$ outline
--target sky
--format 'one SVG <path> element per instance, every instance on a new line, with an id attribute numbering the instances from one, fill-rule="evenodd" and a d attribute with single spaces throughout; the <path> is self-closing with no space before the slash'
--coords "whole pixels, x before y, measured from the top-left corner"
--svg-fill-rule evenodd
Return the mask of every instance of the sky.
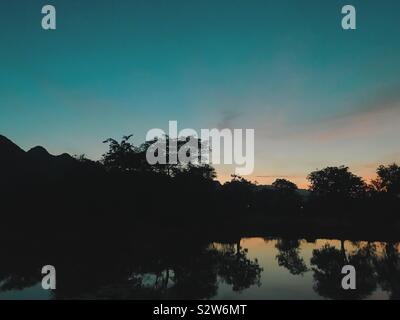
<path id="1" fill-rule="evenodd" d="M 368 180 L 372 178 L 378 164 L 400 163 L 400 18 L 400 2 L 396 0 L 181 0 L 49 0 L 45 1 L 1 0 L 0 5 L 0 132 L 25 149 L 41 144 L 52 153 L 84 154 L 97 161 L 108 147 L 101 142 L 110 137 L 118 139 L 123 135 L 134 134 L 134 144 L 144 142 L 147 131 L 153 128 L 168 129 L 168 120 L 177 120 L 179 128 L 251 128 L 255 129 L 255 171 L 248 179 L 267 185 L 277 178 L 288 178 L 304 188 L 307 184 L 306 177 L 309 172 L 328 166 L 347 165 L 352 171 Z M 41 8 L 46 4 L 54 5 L 57 11 L 57 30 L 46 31 L 41 28 Z M 357 11 L 357 29 L 344 31 L 341 27 L 341 7 L 351 3 Z M 219 179 L 225 181 L 233 172 L 232 166 L 217 166 Z"/>

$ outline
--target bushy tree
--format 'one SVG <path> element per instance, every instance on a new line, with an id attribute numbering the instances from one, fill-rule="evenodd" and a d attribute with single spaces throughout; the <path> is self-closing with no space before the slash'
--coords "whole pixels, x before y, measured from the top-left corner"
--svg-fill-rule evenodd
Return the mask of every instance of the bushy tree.
<path id="1" fill-rule="evenodd" d="M 342 166 L 338 167 L 328 167 L 324 169 L 315 171 L 309 174 L 307 178 L 310 182 L 310 190 L 314 196 L 329 198 L 354 199 L 362 197 L 366 191 L 366 185 L 362 178 L 357 176 L 350 172 L 348 167 Z"/>
<path id="2" fill-rule="evenodd" d="M 138 151 L 136 147 L 132 144 L 129 141 L 132 136 L 133 135 L 123 136 L 121 143 L 111 138 L 107 139 L 103 143 L 109 143 L 109 149 L 107 153 L 103 155 L 102 162 L 105 167 L 110 170 L 117 170 L 127 172 L 136 170 L 140 167 L 140 163 L 138 155 Z"/>
<path id="3" fill-rule="evenodd" d="M 232 175 L 231 181 L 226 182 L 222 187 L 223 194 L 224 196 L 224 200 L 229 204 L 227 205 L 235 209 L 247 209 L 252 207 L 253 203 L 253 198 L 255 186 L 254 184 L 242 177 L 237 175 Z"/>
<path id="4" fill-rule="evenodd" d="M 393 164 L 386 166 L 382 165 L 378 167 L 377 172 L 378 178 L 371 182 L 375 190 L 379 192 L 385 192 L 391 195 L 398 196 L 400 195 L 400 168 L 397 164 L 393 163 Z"/>
<path id="5" fill-rule="evenodd" d="M 290 181 L 285 179 L 277 179 L 272 183 L 272 187 L 277 190 L 287 192 L 292 192 L 298 190 L 298 189 L 297 185 Z"/>

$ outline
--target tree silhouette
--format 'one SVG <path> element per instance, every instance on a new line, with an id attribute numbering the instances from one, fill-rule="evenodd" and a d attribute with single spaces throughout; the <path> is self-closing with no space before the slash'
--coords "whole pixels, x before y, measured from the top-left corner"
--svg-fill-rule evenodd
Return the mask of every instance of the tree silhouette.
<path id="1" fill-rule="evenodd" d="M 281 214 L 288 214 L 293 215 L 301 208 L 302 204 L 302 199 L 299 193 L 298 194 L 298 189 L 297 185 L 292 182 L 285 179 L 276 179 L 272 184 L 272 188 L 274 189 L 274 193 L 270 195 L 273 200 L 273 205 L 275 210 L 281 211 Z"/>
<path id="2" fill-rule="evenodd" d="M 132 144 L 129 141 L 132 136 L 133 135 L 123 136 L 121 143 L 111 138 L 107 139 L 103 143 L 109 143 L 109 151 L 105 154 L 103 156 L 102 162 L 107 169 L 112 170 L 118 170 L 124 172 L 130 172 L 135 171 L 140 169 L 141 162 L 139 158 L 139 153 L 136 147 Z"/>
<path id="3" fill-rule="evenodd" d="M 339 167 L 328 167 L 322 170 L 315 171 L 310 173 L 307 178 L 310 182 L 310 189 L 314 196 L 339 199 L 358 198 L 364 195 L 366 190 L 366 183 L 359 177 L 350 172 L 348 167 L 341 166 Z"/>
<path id="4" fill-rule="evenodd" d="M 249 181 L 242 177 L 237 175 L 232 175 L 231 181 L 225 182 L 222 187 L 222 191 L 224 198 L 225 202 L 232 208 L 244 210 L 250 209 L 253 204 L 253 198 L 255 185 Z"/>
<path id="5" fill-rule="evenodd" d="M 378 178 L 372 181 L 373 187 L 379 192 L 384 192 L 396 197 L 400 195 L 400 168 L 396 163 L 386 166 L 382 165 L 378 167 L 377 172 Z"/>
<path id="6" fill-rule="evenodd" d="M 277 179 L 272 183 L 272 187 L 277 190 L 290 193 L 295 191 L 298 190 L 298 189 L 297 185 L 290 181 L 285 179 Z"/>

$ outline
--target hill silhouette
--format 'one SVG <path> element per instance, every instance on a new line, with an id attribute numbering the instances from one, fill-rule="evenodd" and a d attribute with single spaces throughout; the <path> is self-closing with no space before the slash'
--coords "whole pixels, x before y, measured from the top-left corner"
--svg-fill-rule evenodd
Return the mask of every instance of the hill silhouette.
<path id="1" fill-rule="evenodd" d="M 34 168 L 34 164 L 35 165 L 39 163 L 58 164 L 61 170 L 63 166 L 76 164 L 77 161 L 73 157 L 66 153 L 59 155 L 53 155 L 49 153 L 46 149 L 41 146 L 37 146 L 32 148 L 26 152 L 22 149 L 16 144 L 9 139 L 2 135 L 0 135 L 0 156 L 1 154 L 0 162 L 1 166 L 0 169 L 10 169 L 11 171 L 21 169 L 19 166 L 22 165 L 29 168 L 29 167 Z"/>
<path id="2" fill-rule="evenodd" d="M 29 162 L 24 151 L 9 139 L 1 135 L 0 136 L 0 177 L 1 175 L 0 184 L 0 190 L 4 188 L 12 188 L 29 175 Z"/>
<path id="3" fill-rule="evenodd" d="M 10 166 L 14 165 L 15 166 L 19 165 L 23 160 L 25 155 L 25 153 L 23 150 L 10 140 L 4 136 L 0 135 L 0 170 L 3 170 Z"/>
<path id="4" fill-rule="evenodd" d="M 67 154 L 57 155 L 52 155 L 44 148 L 40 146 L 35 147 L 26 152 L 13 142 L 0 134 L 0 173 L 2 177 L 0 184 L 3 188 L 7 186 L 8 188 L 17 186 L 36 179 L 41 181 L 46 180 L 56 180 L 76 169 L 79 163 L 76 159 Z"/>

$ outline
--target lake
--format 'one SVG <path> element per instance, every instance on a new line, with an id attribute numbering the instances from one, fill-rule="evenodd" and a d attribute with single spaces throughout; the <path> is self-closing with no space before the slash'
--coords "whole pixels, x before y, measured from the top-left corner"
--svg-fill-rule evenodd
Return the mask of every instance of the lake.
<path id="1" fill-rule="evenodd" d="M 0 270 L 0 299 L 67 299 L 71 298 L 88 299 L 241 299 L 400 299 L 400 247 L 398 243 L 328 240 L 323 239 L 313 240 L 298 239 L 300 240 L 259 238 L 243 238 L 236 241 L 215 242 L 208 244 L 191 243 L 169 244 L 162 243 L 147 245 L 141 244 L 128 259 L 121 253 L 107 259 L 89 255 L 86 261 L 71 264 L 71 259 L 59 259 L 54 265 L 57 270 L 57 288 L 54 292 L 43 290 L 40 283 L 41 275 L 37 275 L 40 265 L 32 265 L 32 274 L 26 267 L 13 273 Z M 341 271 L 344 264 L 353 264 L 357 273 L 356 280 L 357 290 L 342 290 L 341 285 L 342 276 Z"/>

